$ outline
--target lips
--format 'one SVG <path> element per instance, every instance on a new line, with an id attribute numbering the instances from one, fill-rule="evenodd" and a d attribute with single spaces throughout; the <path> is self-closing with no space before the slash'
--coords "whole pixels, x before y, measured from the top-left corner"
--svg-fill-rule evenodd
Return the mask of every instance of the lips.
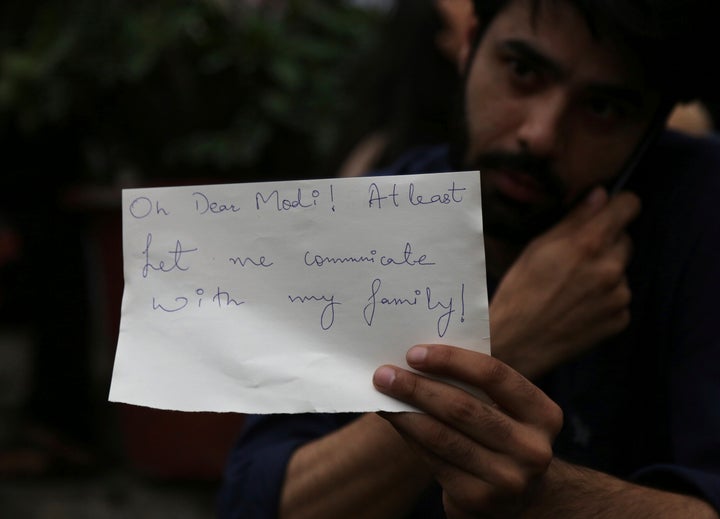
<path id="1" fill-rule="evenodd" d="M 542 202 L 548 199 L 548 193 L 544 186 L 532 176 L 526 173 L 522 172 L 506 170 L 495 170 L 487 173 L 489 173 L 496 188 L 502 195 L 519 203 L 525 203 L 525 204 Z"/>

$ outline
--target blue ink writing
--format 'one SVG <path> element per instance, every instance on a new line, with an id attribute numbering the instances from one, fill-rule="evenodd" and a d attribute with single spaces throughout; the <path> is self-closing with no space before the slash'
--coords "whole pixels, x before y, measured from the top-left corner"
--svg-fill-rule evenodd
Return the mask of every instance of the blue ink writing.
<path id="1" fill-rule="evenodd" d="M 363 317 L 367 325 L 372 327 L 378 306 L 416 306 L 422 302 L 424 307 L 429 311 L 439 309 L 445 311 L 438 317 L 437 324 L 437 332 L 439 337 L 444 337 L 446 333 L 450 323 L 452 315 L 455 311 L 453 304 L 453 299 L 451 296 L 445 303 L 433 297 L 432 290 L 429 286 L 425 288 L 425 297 L 421 297 L 424 292 L 416 289 L 411 297 L 392 297 L 380 296 L 382 282 L 378 277 L 371 282 L 371 293 L 368 298 L 368 302 L 363 309 Z M 464 294 L 464 283 L 461 288 L 461 294 Z M 465 322 L 463 317 L 460 322 Z"/>
<path id="2" fill-rule="evenodd" d="M 322 267 L 327 264 L 361 263 L 375 263 L 374 255 L 378 252 L 372 249 L 369 256 L 352 256 L 334 257 L 318 255 L 318 254 L 313 255 L 307 250 L 304 255 L 304 262 L 306 266 L 313 266 Z"/>
<path id="3" fill-rule="evenodd" d="M 218 308 L 237 307 L 245 303 L 245 301 L 237 299 L 227 291 L 223 290 L 218 286 L 212 296 L 210 300 L 214 307 L 216 304 Z M 175 297 L 172 304 L 161 304 L 156 297 L 152 297 L 152 306 L 153 310 L 160 310 L 169 313 L 173 313 L 187 308 L 190 303 L 190 299 L 184 296 Z M 195 290 L 197 298 L 197 308 L 202 308 L 203 306 L 205 291 L 202 287 Z"/>
<path id="4" fill-rule="evenodd" d="M 176 306 L 172 307 L 168 306 L 168 307 L 156 302 L 156 298 L 153 296 L 152 303 L 153 310 L 161 310 L 170 313 L 179 311 L 183 309 L 187 306 L 188 302 L 188 298 L 184 297 L 176 297 L 175 300 Z"/>
<path id="5" fill-rule="evenodd" d="M 271 262 L 267 263 L 267 258 L 263 254 L 258 258 L 245 257 L 244 259 L 240 257 L 232 257 L 228 258 L 228 261 L 236 265 L 240 265 L 241 267 L 245 267 L 249 264 L 256 267 L 262 267 L 266 268 L 270 267 L 275 263 Z"/>
<path id="6" fill-rule="evenodd" d="M 160 206 L 158 201 L 153 204 L 153 201 L 146 197 L 138 197 L 131 202 L 129 209 L 132 216 L 137 219 L 142 219 L 150 215 L 153 211 L 153 206 L 155 209 L 155 213 L 167 216 L 170 213 Z"/>
<path id="7" fill-rule="evenodd" d="M 168 265 L 164 260 L 160 260 L 156 266 L 150 262 L 150 248 L 152 241 L 152 234 L 148 232 L 146 240 L 146 247 L 143 251 L 143 255 L 145 256 L 145 265 L 143 266 L 142 273 L 143 278 L 147 278 L 148 274 L 150 270 L 162 272 L 170 272 L 174 270 L 185 271 L 190 269 L 180 264 L 184 254 L 195 252 L 199 249 L 195 248 L 189 249 L 184 249 L 180 241 L 176 241 L 175 249 L 167 252 L 171 255 L 171 261 Z"/>
<path id="8" fill-rule="evenodd" d="M 422 295 L 419 290 L 415 290 L 415 295 L 412 299 L 408 298 L 385 298 L 385 297 L 378 299 L 378 294 L 382 285 L 382 281 L 376 277 L 371 284 L 371 294 L 368 299 L 368 303 L 363 310 L 363 317 L 368 326 L 372 326 L 374 319 L 377 304 L 398 306 L 403 305 L 413 306 L 417 304 L 417 296 Z"/>
<path id="9" fill-rule="evenodd" d="M 415 194 L 415 187 L 414 183 L 410 183 L 408 193 L 409 202 L 414 206 L 422 205 L 439 204 L 447 205 L 454 203 L 461 203 L 463 199 L 461 193 L 467 189 L 463 187 L 457 187 L 453 180 L 452 186 L 444 193 L 433 194 L 429 197 Z"/>
<path id="10" fill-rule="evenodd" d="M 227 291 L 223 291 L 217 286 L 217 290 L 212 299 L 213 302 L 217 303 L 218 308 L 221 308 L 224 304 L 224 306 L 228 307 L 232 305 L 237 306 L 244 304 L 244 301 L 239 301 L 231 297 Z"/>
<path id="11" fill-rule="evenodd" d="M 453 308 L 453 298 L 451 297 L 445 305 L 439 301 L 432 303 L 432 293 L 430 287 L 426 287 L 427 307 L 428 310 L 433 310 L 439 307 L 447 311 L 438 318 L 437 325 L 438 337 L 444 337 L 449 325 L 451 316 L 455 311 Z"/>
<path id="12" fill-rule="evenodd" d="M 369 188 L 369 193 L 370 197 L 368 207 L 373 208 L 375 203 L 378 209 L 382 209 L 382 201 L 386 200 L 391 197 L 392 202 L 395 207 L 400 207 L 397 199 L 398 195 L 397 188 L 397 184 L 393 184 L 392 192 L 388 195 L 384 196 L 381 196 L 380 189 L 377 184 L 373 182 Z"/>
<path id="13" fill-rule="evenodd" d="M 392 265 L 407 265 L 412 266 L 417 265 L 428 266 L 436 264 L 427 260 L 427 255 L 423 254 L 416 258 L 413 257 L 412 245 L 407 241 L 401 259 L 394 259 L 390 257 L 382 256 L 380 260 L 381 265 L 385 266 Z"/>
<path id="14" fill-rule="evenodd" d="M 304 194 L 301 188 L 298 188 L 296 196 L 292 199 L 280 198 L 279 190 L 274 190 L 266 196 L 262 192 L 257 192 L 255 197 L 256 203 L 256 209 L 260 209 L 262 204 L 263 206 L 272 202 L 274 203 L 274 206 L 277 211 L 287 211 L 300 208 L 303 209 L 317 206 L 317 199 L 320 195 L 319 190 L 313 190 L 311 193 L 312 200 L 308 201 L 307 199 L 303 200 L 303 196 Z"/>
<path id="15" fill-rule="evenodd" d="M 313 254 L 307 250 L 304 255 L 304 262 L 306 266 L 313 266 L 322 267 L 328 264 L 363 263 L 378 263 L 383 266 L 399 265 L 416 266 L 432 266 L 436 263 L 429 261 L 426 254 L 415 255 L 412 245 L 407 241 L 400 257 L 395 257 L 384 255 L 377 257 L 377 250 L 371 250 L 368 255 L 346 256 L 332 256 L 317 254 Z"/>
<path id="16" fill-rule="evenodd" d="M 195 207 L 197 212 L 202 215 L 208 212 L 215 214 L 218 214 L 228 212 L 237 212 L 241 210 L 241 208 L 233 204 L 228 204 L 211 201 L 204 193 L 198 192 L 193 192 L 192 195 L 195 199 Z"/>
<path id="17" fill-rule="evenodd" d="M 299 302 L 299 303 L 304 304 L 310 302 L 325 302 L 327 303 L 323 308 L 320 318 L 320 325 L 323 330 L 327 330 L 331 328 L 335 319 L 335 306 L 343 303 L 334 301 L 334 295 L 328 296 L 323 295 L 317 296 L 313 295 L 309 296 L 294 296 L 288 295 L 289 300 L 293 303 Z"/>

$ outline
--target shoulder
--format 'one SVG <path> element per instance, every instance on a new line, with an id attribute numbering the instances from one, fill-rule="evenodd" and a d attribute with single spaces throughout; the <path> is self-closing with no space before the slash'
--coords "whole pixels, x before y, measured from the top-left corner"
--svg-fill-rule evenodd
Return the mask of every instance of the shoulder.
<path id="1" fill-rule="evenodd" d="M 651 305 L 667 304 L 664 311 L 668 312 L 678 304 L 674 298 L 683 291 L 693 291 L 693 297 L 713 297 L 720 288 L 720 141 L 717 137 L 703 138 L 693 137 L 673 132 L 666 132 L 638 169 L 637 174 L 627 186 L 641 198 L 642 208 L 640 215 L 630 228 L 633 244 L 632 277 L 640 281 L 637 286 L 660 286 L 647 301 L 639 295 L 633 299 Z"/>
<path id="2" fill-rule="evenodd" d="M 720 145 L 720 136 L 695 137 L 676 132 L 667 131 L 661 137 L 657 144 L 642 162 L 635 177 L 628 187 L 636 192 L 643 201 L 643 212 L 650 212 L 687 221 L 697 218 L 705 219 L 711 214 L 720 216 Z"/>
<path id="3" fill-rule="evenodd" d="M 691 352 L 707 346 L 716 360 L 720 354 L 720 345 L 715 338 L 717 329 L 716 318 L 706 309 L 711 308 L 720 288 L 720 141 L 717 137 L 699 138 L 668 132 L 661 139 L 638 170 L 631 187 L 642 199 L 642 209 L 640 215 L 630 228 L 633 244 L 633 258 L 629 272 L 633 283 L 633 302 L 640 315 L 657 317 L 651 323 L 657 330 L 668 329 L 658 340 L 684 336 L 676 333 L 679 329 L 693 330 L 694 344 L 684 341 L 672 350 Z"/>
<path id="4" fill-rule="evenodd" d="M 640 168 L 641 176 L 648 177 L 644 180 L 655 183 L 666 178 L 668 183 L 678 186 L 686 182 L 689 176 L 692 181 L 712 181 L 720 177 L 720 136 L 713 134 L 701 137 L 693 136 L 673 131 L 666 131 L 660 138 L 655 146 L 643 161 Z"/>

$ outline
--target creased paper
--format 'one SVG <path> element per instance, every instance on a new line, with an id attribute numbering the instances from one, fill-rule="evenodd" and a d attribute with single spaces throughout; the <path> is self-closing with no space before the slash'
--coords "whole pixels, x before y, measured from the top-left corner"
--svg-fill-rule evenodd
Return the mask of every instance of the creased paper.
<path id="1" fill-rule="evenodd" d="M 385 362 L 405 366 L 405 351 L 416 343 L 445 343 L 489 353 L 489 331 L 479 172 L 437 174 L 123 190 L 123 236 L 125 285 L 119 336 L 109 400 L 164 409 L 256 413 L 399 411 L 408 407 L 375 391 L 371 374 Z"/>

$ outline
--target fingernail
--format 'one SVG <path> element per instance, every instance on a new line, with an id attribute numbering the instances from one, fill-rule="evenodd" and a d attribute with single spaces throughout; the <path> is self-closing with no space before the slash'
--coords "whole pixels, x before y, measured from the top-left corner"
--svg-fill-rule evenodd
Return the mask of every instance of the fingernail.
<path id="1" fill-rule="evenodd" d="M 396 378 L 396 374 L 395 370 L 387 366 L 382 366 L 375 371 L 373 379 L 374 384 L 379 387 L 389 388 L 392 384 Z"/>
<path id="2" fill-rule="evenodd" d="M 406 359 L 409 364 L 422 364 L 425 360 L 427 356 L 428 350 L 426 347 L 420 346 L 415 346 L 407 352 Z"/>

